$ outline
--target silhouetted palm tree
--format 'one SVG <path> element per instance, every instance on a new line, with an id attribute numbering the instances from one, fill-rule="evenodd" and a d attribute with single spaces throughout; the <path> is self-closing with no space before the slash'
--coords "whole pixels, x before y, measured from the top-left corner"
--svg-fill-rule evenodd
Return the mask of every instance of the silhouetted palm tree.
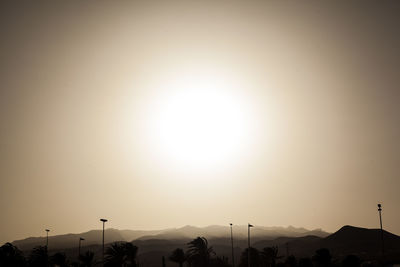
<path id="1" fill-rule="evenodd" d="M 273 246 L 271 247 L 267 247 L 263 249 L 261 253 L 260 253 L 263 260 L 266 265 L 266 267 L 275 267 L 276 263 L 276 260 L 282 258 L 281 256 L 278 256 L 278 248 L 277 246 Z"/>
<path id="2" fill-rule="evenodd" d="M 169 257 L 169 261 L 170 260 L 174 262 L 179 264 L 179 267 L 183 267 L 183 263 L 186 261 L 186 257 L 184 251 L 180 248 L 176 248 Z"/>
<path id="3" fill-rule="evenodd" d="M 122 267 L 135 267 L 137 266 L 136 259 L 138 248 L 132 244 L 127 242 L 118 242 L 111 245 L 111 246 L 107 248 L 106 253 L 104 266 L 117 267 L 121 266 Z"/>
<path id="4" fill-rule="evenodd" d="M 188 243 L 187 260 L 190 266 L 195 267 L 208 267 L 209 265 L 210 259 L 212 255 L 215 255 L 213 248 L 208 246 L 208 242 L 206 238 L 202 237 L 197 237 L 197 238 Z"/>
<path id="5" fill-rule="evenodd" d="M 0 266 L 9 267 L 21 267 L 26 266 L 26 262 L 24 257 L 21 251 L 15 246 L 10 243 L 5 243 L 4 245 L 0 247 Z"/>
<path id="6" fill-rule="evenodd" d="M 86 253 L 79 256 L 79 261 L 80 259 L 81 265 L 83 267 L 90 267 L 94 266 L 94 253 L 91 251 L 86 251 Z"/>
<path id="7" fill-rule="evenodd" d="M 28 260 L 29 264 L 30 267 L 47 267 L 48 265 L 48 260 L 47 247 L 45 246 L 38 246 L 33 248 L 30 255 Z"/>

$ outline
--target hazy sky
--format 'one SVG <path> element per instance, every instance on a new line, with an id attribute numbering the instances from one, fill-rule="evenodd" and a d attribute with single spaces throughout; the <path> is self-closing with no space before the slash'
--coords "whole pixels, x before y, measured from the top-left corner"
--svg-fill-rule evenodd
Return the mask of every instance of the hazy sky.
<path id="1" fill-rule="evenodd" d="M 150 229 L 196 225 L 225 224 L 290 225 L 334 231 L 346 224 L 372 228 L 380 226 L 375 204 L 382 202 L 384 228 L 400 235 L 400 138 L 400 33 L 400 4 L 387 2 L 314 2 L 198 1 L 167 2 L 95 1 L 31 1 L 18 4 L 11 1 L 0 5 L 0 242 L 45 234 L 44 229 L 49 228 L 52 234 L 79 232 L 101 227 L 99 217 L 109 218 L 107 226 L 122 229 Z"/>

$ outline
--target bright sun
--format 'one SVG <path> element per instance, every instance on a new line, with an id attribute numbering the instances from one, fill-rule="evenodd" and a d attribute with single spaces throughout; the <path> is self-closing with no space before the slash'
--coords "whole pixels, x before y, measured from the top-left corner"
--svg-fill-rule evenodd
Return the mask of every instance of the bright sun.
<path id="1" fill-rule="evenodd" d="M 153 149 L 165 164 L 177 164 L 182 167 L 194 169 L 208 168 L 218 165 L 223 165 L 231 163 L 238 156 L 249 141 L 249 133 L 251 117 L 249 113 L 249 108 L 244 98 L 237 89 L 237 84 L 223 76 L 206 74 L 193 75 L 187 73 L 178 79 L 171 79 L 162 85 L 162 93 L 158 95 L 158 99 L 153 106 L 153 115 L 150 121 L 150 139 Z"/>

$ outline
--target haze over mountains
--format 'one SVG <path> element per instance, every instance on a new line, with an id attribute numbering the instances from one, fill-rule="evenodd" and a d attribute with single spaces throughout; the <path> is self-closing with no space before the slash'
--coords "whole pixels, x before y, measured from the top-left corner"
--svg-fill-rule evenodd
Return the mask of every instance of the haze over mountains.
<path id="1" fill-rule="evenodd" d="M 311 257 L 318 248 L 328 248 L 335 259 L 342 259 L 347 255 L 353 254 L 364 260 L 373 260 L 379 258 L 381 254 L 381 234 L 380 229 L 369 229 L 350 226 L 344 226 L 333 234 L 327 233 L 320 229 L 310 231 L 304 228 L 288 227 L 269 227 L 257 226 L 251 229 L 251 246 L 260 250 L 266 247 L 277 246 L 280 256 L 294 255 L 299 258 L 304 257 Z M 139 247 L 138 259 L 141 266 L 152 267 L 160 266 L 161 257 L 167 258 L 175 248 L 187 249 L 187 243 L 199 236 L 205 236 L 216 253 L 227 258 L 231 258 L 230 227 L 226 226 L 213 225 L 205 227 L 186 226 L 179 228 L 149 231 L 106 229 L 105 234 L 106 246 L 113 242 L 122 241 L 130 242 Z M 68 234 L 49 237 L 49 254 L 62 251 L 71 259 L 75 259 L 78 252 L 77 246 L 79 237 L 85 238 L 82 244 L 82 251 L 92 250 L 98 260 L 101 254 L 102 230 L 94 230 L 83 233 L 77 234 Z M 385 252 L 386 259 L 392 262 L 400 262 L 400 237 L 384 230 Z M 242 253 L 247 246 L 247 226 L 234 226 L 234 250 L 235 258 L 239 259 Z M 31 237 L 26 239 L 14 241 L 13 244 L 27 253 L 35 246 L 44 245 L 46 241 L 46 237 Z"/>
<path id="2" fill-rule="evenodd" d="M 125 241 L 129 242 L 134 241 L 159 240 L 190 240 L 198 236 L 203 236 L 210 240 L 230 238 L 230 226 L 213 225 L 205 227 L 197 227 L 188 225 L 180 228 L 157 230 L 121 230 L 110 228 L 105 230 L 105 242 L 108 243 L 119 241 Z M 303 228 L 297 228 L 292 226 L 286 227 L 273 227 L 257 226 L 251 229 L 251 237 L 254 242 L 265 239 L 273 239 L 279 237 L 300 237 L 310 235 L 321 237 L 325 237 L 330 234 L 320 229 L 310 230 Z M 52 249 L 71 248 L 76 247 L 79 237 L 85 238 L 84 245 L 92 245 L 101 244 L 102 240 L 102 230 L 92 230 L 87 232 L 76 234 L 69 234 L 49 236 L 49 247 Z M 22 250 L 29 250 L 36 246 L 45 244 L 47 237 L 31 237 L 15 241 L 12 243 Z M 242 240 L 247 240 L 247 225 L 234 226 L 234 238 L 239 241 Z"/>

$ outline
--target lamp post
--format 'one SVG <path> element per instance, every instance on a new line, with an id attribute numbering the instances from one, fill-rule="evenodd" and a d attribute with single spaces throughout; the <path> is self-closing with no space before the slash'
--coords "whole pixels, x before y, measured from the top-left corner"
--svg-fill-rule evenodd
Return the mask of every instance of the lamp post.
<path id="1" fill-rule="evenodd" d="M 100 220 L 103 224 L 102 240 L 102 263 L 104 267 L 104 254 L 105 250 L 104 247 L 105 249 L 104 244 L 104 238 L 105 222 L 109 221 L 106 219 L 100 219 Z"/>
<path id="2" fill-rule="evenodd" d="M 251 262 L 250 257 L 250 228 L 254 226 L 249 223 L 248 226 L 248 267 L 250 267 Z"/>
<path id="3" fill-rule="evenodd" d="M 233 240 L 233 236 L 232 223 L 230 223 L 231 236 L 231 240 L 232 256 L 232 267 L 235 267 L 234 260 L 234 251 Z"/>
<path id="4" fill-rule="evenodd" d="M 382 218 L 381 214 L 382 210 L 382 206 L 381 204 L 377 204 L 378 208 L 380 222 L 381 238 L 382 254 L 382 261 L 384 258 L 384 240 L 383 233 Z"/>
<path id="5" fill-rule="evenodd" d="M 45 229 L 46 233 L 46 250 L 48 250 L 48 234 L 50 230 L 49 229 Z"/>
<path id="6" fill-rule="evenodd" d="M 85 239 L 81 237 L 79 239 L 78 254 L 78 260 L 81 255 L 81 241 L 84 241 Z"/>

